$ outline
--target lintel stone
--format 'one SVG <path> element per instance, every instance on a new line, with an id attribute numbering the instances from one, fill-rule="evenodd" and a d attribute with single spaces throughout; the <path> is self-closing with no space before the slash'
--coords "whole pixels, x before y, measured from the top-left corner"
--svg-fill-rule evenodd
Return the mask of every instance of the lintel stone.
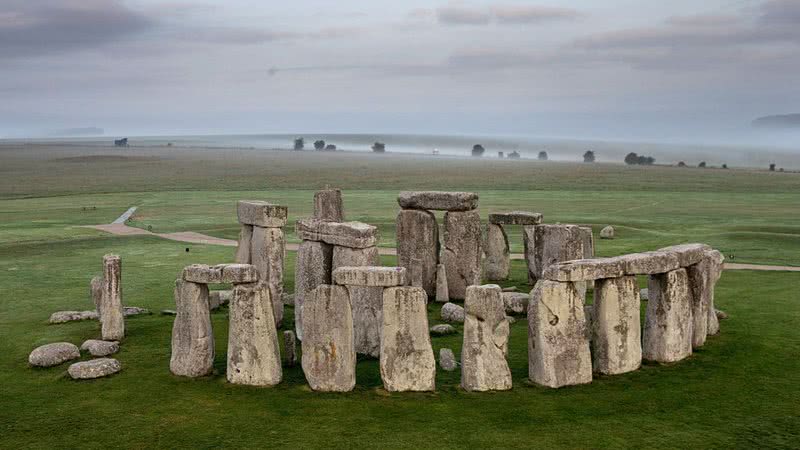
<path id="1" fill-rule="evenodd" d="M 378 232 L 377 227 L 361 222 L 332 222 L 313 219 L 301 219 L 296 222 L 295 232 L 297 237 L 303 240 L 318 241 L 324 242 L 329 244 L 352 248 L 368 248 L 376 245 L 378 241 Z"/>
<path id="2" fill-rule="evenodd" d="M 333 271 L 333 282 L 340 285 L 388 287 L 401 286 L 406 285 L 406 268 L 401 267 L 361 266 L 357 267 L 339 267 Z"/>
<path id="3" fill-rule="evenodd" d="M 478 205 L 478 194 L 467 192 L 418 191 L 404 191 L 399 194 L 398 201 L 399 205 L 405 209 L 439 210 L 448 211 L 468 211 L 476 209 Z"/>
<path id="4" fill-rule="evenodd" d="M 509 212 L 493 213 L 489 214 L 489 223 L 499 225 L 537 225 L 542 223 L 543 217 L 542 213 L 537 213 L 521 211 L 513 211 Z"/>
<path id="5" fill-rule="evenodd" d="M 288 208 L 285 206 L 278 205 L 262 201 L 240 200 L 237 204 L 237 212 L 238 220 L 241 224 L 258 226 L 268 228 L 282 227 L 286 225 L 288 213 Z"/>

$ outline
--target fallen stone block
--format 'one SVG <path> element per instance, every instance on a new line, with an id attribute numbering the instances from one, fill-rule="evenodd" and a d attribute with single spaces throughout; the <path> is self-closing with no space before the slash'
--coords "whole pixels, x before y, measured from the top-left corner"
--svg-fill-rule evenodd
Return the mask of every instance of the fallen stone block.
<path id="1" fill-rule="evenodd" d="M 48 321 L 51 324 L 59 324 L 73 321 L 90 320 L 98 319 L 99 317 L 97 311 L 92 311 L 89 310 L 85 311 L 59 311 L 52 313 Z"/>
<path id="2" fill-rule="evenodd" d="M 448 288 L 449 299 L 464 299 L 467 286 L 480 284 L 482 271 L 482 256 L 481 243 L 482 237 L 480 215 L 475 211 L 457 212 L 449 211 L 444 214 L 444 249 L 442 253 L 442 262 L 445 266 Z"/>
<path id="3" fill-rule="evenodd" d="M 512 211 L 512 212 L 490 213 L 488 220 L 490 224 L 503 225 L 520 225 L 524 226 L 531 225 L 537 225 L 542 223 L 543 218 L 542 214 L 522 211 Z"/>
<path id="4" fill-rule="evenodd" d="M 459 305 L 452 303 L 447 302 L 443 305 L 441 309 L 441 319 L 444 321 L 454 323 L 463 323 L 465 319 L 465 315 L 464 308 Z"/>
<path id="5" fill-rule="evenodd" d="M 640 367 L 642 358 L 640 310 L 637 281 L 635 276 L 596 280 L 594 291 L 594 301 L 591 318 L 593 367 L 594 372 L 611 375 L 624 373 L 636 370 Z"/>
<path id="6" fill-rule="evenodd" d="M 161 315 L 173 316 L 177 315 L 177 312 L 175 310 L 167 309 L 162 309 L 160 312 Z"/>
<path id="7" fill-rule="evenodd" d="M 85 341 L 80 348 L 81 351 L 88 351 L 92 356 L 99 357 L 107 356 L 115 353 L 119 351 L 119 343 L 115 341 L 107 341 L 91 339 Z"/>
<path id="8" fill-rule="evenodd" d="M 477 208 L 479 196 L 475 193 L 465 192 L 418 191 L 414 192 L 408 191 L 399 193 L 398 204 L 404 209 L 434 210 L 453 211 L 469 211 Z"/>
<path id="9" fill-rule="evenodd" d="M 506 358 L 508 350 L 509 324 L 505 317 L 505 310 L 500 287 L 496 285 L 468 286 L 465 302 L 464 336 L 461 357 L 461 387 L 468 391 L 508 390 L 512 388 L 512 377 Z"/>
<path id="10" fill-rule="evenodd" d="M 127 317 L 139 315 L 150 315 L 151 313 L 149 309 L 139 307 L 131 306 L 123 306 L 123 317 Z"/>
<path id="11" fill-rule="evenodd" d="M 427 310 L 427 296 L 422 288 L 408 287 L 392 287 L 384 290 L 383 299 L 383 320 L 380 344 L 380 372 L 384 387 L 389 392 L 416 391 L 434 391 L 436 367 L 428 329 Z"/>
<path id="12" fill-rule="evenodd" d="M 238 284 L 234 287 L 229 309 L 229 332 L 227 352 L 227 368 L 226 377 L 229 383 L 256 386 L 274 386 L 282 380 L 281 358 L 269 286 L 263 281 L 258 283 Z"/>
<path id="13" fill-rule="evenodd" d="M 211 324 L 208 300 L 208 288 L 206 284 L 195 283 L 177 279 L 174 294 L 177 313 L 174 321 L 172 333 L 171 348 L 170 370 L 174 375 L 192 377 L 199 377 L 211 374 L 213 370 L 214 352 L 214 336 Z"/>
<path id="14" fill-rule="evenodd" d="M 643 359 L 664 363 L 676 362 L 690 356 L 692 352 L 692 324 L 691 295 L 689 290 L 687 273 L 685 269 L 677 269 L 667 273 L 651 275 L 648 289 L 650 297 L 646 310 L 643 343 Z"/>
<path id="15" fill-rule="evenodd" d="M 695 243 L 690 244 L 684 244 L 671 246 L 656 250 L 660 252 L 666 252 L 674 254 L 677 256 L 679 262 L 679 266 L 684 268 L 691 265 L 699 263 L 703 258 L 706 252 L 712 250 L 711 247 L 705 244 Z"/>
<path id="16" fill-rule="evenodd" d="M 568 261 L 550 265 L 544 272 L 543 277 L 545 279 L 555 281 L 567 281 L 571 282 L 584 281 L 591 281 L 608 278 L 617 278 L 625 275 L 625 273 L 622 261 L 616 258 L 598 258 L 594 259 L 583 259 Z"/>
<path id="17" fill-rule="evenodd" d="M 80 358 L 80 350 L 76 345 L 65 342 L 60 342 L 43 345 L 38 347 L 31 352 L 29 356 L 28 361 L 31 366 L 42 367 L 49 367 L 61 364 L 67 361 Z"/>
<path id="18" fill-rule="evenodd" d="M 456 370 L 458 366 L 457 360 L 452 350 L 448 348 L 441 348 L 439 354 L 439 364 L 442 369 L 449 372 Z"/>
<path id="19" fill-rule="evenodd" d="M 356 354 L 353 337 L 353 324 L 349 294 L 344 286 L 322 285 L 314 289 L 306 299 L 303 308 L 302 369 L 312 390 L 343 392 L 351 391 L 355 385 Z"/>
<path id="20" fill-rule="evenodd" d="M 438 324 L 430 327 L 430 334 L 437 336 L 444 336 L 454 334 L 458 332 L 452 325 L 446 324 Z"/>
<path id="21" fill-rule="evenodd" d="M 237 204 L 237 214 L 239 223 L 243 224 L 269 228 L 279 228 L 286 225 L 288 214 L 288 210 L 286 206 L 277 205 L 262 201 L 254 201 L 240 200 Z"/>
<path id="22" fill-rule="evenodd" d="M 333 280 L 335 284 L 351 286 L 394 287 L 397 286 L 402 286 L 406 284 L 406 268 L 402 267 L 362 266 L 351 267 L 338 267 L 333 272 Z"/>
<path id="23" fill-rule="evenodd" d="M 484 274 L 487 279 L 491 281 L 499 281 L 507 279 L 509 274 L 510 260 L 510 252 L 507 234 L 501 225 L 489 223 L 487 226 L 487 236 L 484 248 L 485 255 L 484 268 Z"/>
<path id="24" fill-rule="evenodd" d="M 90 379 L 94 379 L 108 376 L 119 372 L 122 367 L 118 360 L 111 358 L 99 358 L 86 361 L 78 362 L 70 365 L 67 371 L 71 378 L 75 380 Z"/>
<path id="25" fill-rule="evenodd" d="M 527 314 L 527 312 L 530 296 L 529 294 L 514 292 L 503 292 L 502 295 L 503 302 L 506 314 Z"/>
<path id="26" fill-rule="evenodd" d="M 359 222 L 330 222 L 312 219 L 301 219 L 296 222 L 295 232 L 297 237 L 303 240 L 319 241 L 334 245 L 352 248 L 367 248 L 377 245 L 378 239 L 378 232 L 377 227 Z"/>
<path id="27" fill-rule="evenodd" d="M 316 192 L 314 196 L 314 212 L 313 217 L 319 220 L 337 222 L 344 222 L 344 210 L 341 189 L 336 189 L 326 188 Z"/>
<path id="28" fill-rule="evenodd" d="M 614 239 L 615 235 L 615 231 L 614 227 L 609 225 L 601 229 L 600 233 L 599 235 L 601 239 Z"/>

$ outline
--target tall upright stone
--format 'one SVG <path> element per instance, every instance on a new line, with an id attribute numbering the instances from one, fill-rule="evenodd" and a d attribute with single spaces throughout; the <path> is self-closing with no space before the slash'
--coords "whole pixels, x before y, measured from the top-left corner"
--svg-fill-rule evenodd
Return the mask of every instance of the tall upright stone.
<path id="1" fill-rule="evenodd" d="M 335 222 L 344 222 L 345 218 L 343 204 L 341 189 L 327 188 L 316 192 L 314 196 L 314 212 L 313 217 L 319 220 Z"/>
<path id="2" fill-rule="evenodd" d="M 526 259 L 529 264 L 529 281 L 535 281 L 541 279 L 545 270 L 552 264 L 572 260 L 583 259 L 585 255 L 584 244 L 586 237 L 586 231 L 575 225 L 562 225 L 544 224 L 534 226 L 532 239 L 528 234 L 528 228 L 525 229 L 526 235 Z"/>
<path id="3" fill-rule="evenodd" d="M 510 258 L 510 249 L 507 235 L 502 225 L 489 223 L 487 226 L 487 236 L 484 252 L 485 250 L 486 259 L 484 263 L 484 270 L 486 278 L 491 281 L 499 281 L 507 279 L 509 274 Z"/>
<path id="4" fill-rule="evenodd" d="M 253 233 L 253 225 L 241 224 L 240 232 L 234 259 L 235 263 L 246 264 L 251 264 L 251 245 Z"/>
<path id="5" fill-rule="evenodd" d="M 634 371 L 640 367 L 642 358 L 640 310 L 640 302 L 638 284 L 635 276 L 623 276 L 625 277 L 600 279 L 595 281 L 594 300 L 591 325 L 592 333 L 591 343 L 593 352 L 593 371 L 610 375 Z"/>
<path id="6" fill-rule="evenodd" d="M 436 283 L 436 270 L 439 259 L 440 248 L 438 226 L 434 215 L 431 211 L 403 209 L 398 213 L 396 222 L 398 266 L 406 268 L 412 275 L 415 260 L 419 260 L 422 277 L 422 287 L 430 297 L 435 295 Z"/>
<path id="7" fill-rule="evenodd" d="M 708 310 L 707 333 L 713 335 L 719 333 L 719 320 L 716 314 L 716 310 L 714 302 L 715 294 L 715 288 L 716 284 L 720 278 L 723 270 L 724 257 L 721 252 L 715 250 L 711 250 L 706 253 L 706 257 L 710 259 L 709 272 L 710 270 L 709 283 L 707 287 L 708 297 Z"/>
<path id="8" fill-rule="evenodd" d="M 436 289 L 436 303 L 449 303 L 449 291 L 447 283 L 446 269 L 444 264 L 437 264 Z"/>
<path id="9" fill-rule="evenodd" d="M 380 353 L 380 338 L 382 319 L 383 287 L 377 286 L 347 286 L 352 310 L 352 316 L 354 331 L 354 344 L 357 353 L 378 357 Z M 335 245 L 333 252 L 332 270 L 342 267 L 377 266 L 381 263 L 377 247 L 370 247 L 362 249 L 354 249 Z"/>
<path id="10" fill-rule="evenodd" d="M 506 358 L 508 350 L 509 324 L 506 318 L 501 288 L 496 285 L 486 285 L 482 286 L 469 286 L 466 291 L 464 332 L 461 356 L 461 386 L 468 391 L 507 390 L 512 388 L 512 377 Z"/>
<path id="11" fill-rule="evenodd" d="M 583 249 L 583 259 L 589 259 L 594 258 L 595 253 L 594 248 L 594 241 L 593 232 L 591 227 L 585 226 L 587 227 L 580 227 L 580 231 L 583 237 L 582 241 Z"/>
<path id="12" fill-rule="evenodd" d="M 691 355 L 692 351 L 692 305 L 686 270 L 682 268 L 661 274 L 650 275 L 648 286 L 648 292 L 649 298 L 646 311 L 643 344 L 643 359 L 665 363 L 679 361 Z"/>
<path id="13" fill-rule="evenodd" d="M 592 379 L 592 363 L 582 296 L 573 282 L 564 282 L 539 280 L 531 293 L 528 312 L 528 343 L 529 377 L 532 382 L 554 388 L 570 385 L 590 383 Z"/>
<path id="14" fill-rule="evenodd" d="M 449 211 L 444 214 L 444 249 L 442 253 L 442 261 L 445 266 L 447 278 L 449 295 L 450 299 L 464 299 L 467 287 L 471 285 L 479 285 L 481 280 L 481 263 L 482 258 L 481 243 L 482 242 L 480 216 L 476 210 L 459 212 Z"/>
<path id="15" fill-rule="evenodd" d="M 229 331 L 227 357 L 227 379 L 230 383 L 259 386 L 272 386 L 278 384 L 282 378 L 281 360 L 273 309 L 273 303 L 270 299 L 271 291 L 264 281 L 258 283 L 238 284 L 234 286 L 229 308 Z"/>
<path id="16" fill-rule="evenodd" d="M 523 248 L 524 258 L 528 274 L 527 278 L 530 285 L 534 285 L 538 279 L 535 276 L 536 271 L 535 258 L 535 233 L 536 225 L 530 225 L 526 226 L 523 226 L 522 230 L 523 240 Z"/>
<path id="17" fill-rule="evenodd" d="M 303 314 L 302 367 L 310 387 L 316 391 L 325 391 L 346 392 L 352 390 L 355 385 L 356 355 L 353 338 L 353 322 L 350 304 L 350 296 L 344 286 L 321 285 L 312 291 L 305 301 Z"/>
<path id="18" fill-rule="evenodd" d="M 294 310 L 297 339 L 303 340 L 303 332 L 302 327 L 303 321 L 302 317 L 305 298 L 318 286 L 331 283 L 332 262 L 333 246 L 322 242 L 312 241 L 303 241 L 299 246 L 296 256 Z"/>
<path id="19" fill-rule="evenodd" d="M 285 257 L 285 237 L 282 229 L 276 227 L 268 228 L 253 226 L 250 255 L 251 263 L 259 272 L 260 280 L 266 282 L 270 289 L 270 297 L 273 304 L 273 317 L 277 327 L 282 323 L 284 310 L 282 301 L 283 287 L 283 269 Z"/>
<path id="20" fill-rule="evenodd" d="M 121 281 L 121 273 L 122 269 L 121 258 L 116 255 L 105 255 L 103 259 L 103 289 L 101 313 L 101 332 L 103 340 L 119 340 L 123 338 L 125 334 L 125 326 L 123 310 L 123 305 Z"/>
<path id="21" fill-rule="evenodd" d="M 435 391 L 435 382 L 436 366 L 428 329 L 427 310 L 427 296 L 422 288 L 410 287 L 392 287 L 384 290 L 383 297 L 382 337 L 380 344 L 380 371 L 384 386 L 387 391 Z"/>
<path id="22" fill-rule="evenodd" d="M 176 313 L 172 332 L 170 369 L 172 373 L 179 376 L 196 377 L 208 375 L 213 371 L 214 351 L 214 337 L 211 323 L 208 299 L 208 285 L 184 281 L 179 279 L 176 283 L 174 293 L 176 305 Z"/>
<path id="23" fill-rule="evenodd" d="M 103 278 L 99 276 L 92 277 L 90 284 L 90 296 L 95 306 L 99 318 L 102 318 L 103 294 L 104 289 L 104 285 Z"/>

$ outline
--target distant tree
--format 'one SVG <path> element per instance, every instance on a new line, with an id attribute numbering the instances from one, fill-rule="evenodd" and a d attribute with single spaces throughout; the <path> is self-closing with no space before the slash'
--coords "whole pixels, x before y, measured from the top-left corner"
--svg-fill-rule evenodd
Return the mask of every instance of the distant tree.
<path id="1" fill-rule="evenodd" d="M 325 146 L 325 141 L 323 140 L 318 140 L 314 142 L 314 146 L 315 150 L 319 151 L 324 150 Z"/>
<path id="2" fill-rule="evenodd" d="M 769 166 L 769 171 L 773 171 L 774 173 L 776 166 L 776 164 L 775 163 L 771 163 Z"/>
<path id="3" fill-rule="evenodd" d="M 332 144 L 327 144 L 325 148 L 326 151 L 336 151 L 337 149 L 336 145 Z"/>
<path id="4" fill-rule="evenodd" d="M 727 164 L 722 164 L 722 169 L 728 169 L 728 168 Z"/>
<path id="5" fill-rule="evenodd" d="M 624 162 L 629 165 L 634 165 L 639 163 L 639 157 L 635 152 L 631 152 L 625 156 Z"/>
<path id="6" fill-rule="evenodd" d="M 385 153 L 385 144 L 380 142 L 376 141 L 372 146 L 371 148 L 373 152 L 378 153 Z"/>
<path id="7" fill-rule="evenodd" d="M 686 163 L 683 161 L 679 161 L 677 165 L 679 167 L 686 167 Z"/>
<path id="8" fill-rule="evenodd" d="M 475 144 L 472 149 L 472 156 L 475 157 L 482 157 L 485 151 L 485 149 L 482 145 L 478 144 Z"/>
<path id="9" fill-rule="evenodd" d="M 514 151 L 510 153 L 509 152 L 508 157 L 510 159 L 520 159 L 520 154 L 516 151 Z"/>
<path id="10" fill-rule="evenodd" d="M 589 150 L 584 153 L 583 157 L 583 161 L 586 163 L 594 163 L 596 158 L 595 155 L 594 151 Z"/>
<path id="11" fill-rule="evenodd" d="M 538 160 L 543 161 L 547 161 L 548 159 L 548 153 L 545 151 L 540 151 L 538 155 Z"/>
<path id="12" fill-rule="evenodd" d="M 504 158 L 504 152 L 500 151 L 499 153 L 498 151 L 498 158 Z"/>
<path id="13" fill-rule="evenodd" d="M 645 165 L 653 165 L 655 162 L 656 161 L 654 157 L 650 156 L 646 156 L 648 157 L 645 157 L 644 162 Z"/>
<path id="14" fill-rule="evenodd" d="M 299 151 L 304 149 L 304 138 L 300 137 L 294 140 L 294 150 Z"/>
<path id="15" fill-rule="evenodd" d="M 782 166 L 780 169 L 779 167 L 779 172 L 784 172 L 784 168 Z"/>
<path id="16" fill-rule="evenodd" d="M 699 168 L 706 168 L 707 166 L 707 165 L 705 161 L 701 161 L 698 165 Z"/>

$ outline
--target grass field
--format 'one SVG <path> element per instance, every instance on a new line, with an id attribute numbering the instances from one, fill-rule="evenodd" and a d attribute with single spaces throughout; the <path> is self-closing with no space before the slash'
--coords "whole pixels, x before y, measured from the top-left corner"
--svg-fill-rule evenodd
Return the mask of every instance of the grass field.
<path id="1" fill-rule="evenodd" d="M 79 226 L 110 222 L 130 206 L 140 206 L 131 224 L 161 232 L 193 230 L 228 238 L 236 237 L 235 199 L 269 199 L 289 206 L 291 220 L 310 214 L 313 189 L 327 184 L 344 188 L 347 217 L 381 226 L 381 245 L 393 246 L 397 191 L 421 188 L 474 190 L 481 195 L 481 217 L 493 211 L 520 209 L 544 212 L 546 221 L 616 226 L 620 239 L 597 242 L 598 255 L 611 255 L 691 241 L 708 242 L 740 262 L 800 265 L 800 175 L 740 170 L 709 170 L 560 164 L 393 156 L 236 152 L 223 156 L 212 150 L 134 149 L 119 159 L 118 150 L 74 147 L 0 147 L 0 347 L 0 382 L 4 386 L 0 411 L 0 447 L 272 447 L 465 447 L 796 447 L 800 439 L 800 311 L 800 273 L 725 271 L 717 290 L 717 306 L 730 314 L 721 333 L 685 362 L 669 366 L 649 365 L 630 375 L 598 378 L 590 385 L 552 391 L 527 384 L 526 321 L 512 324 L 509 360 L 515 380 L 512 392 L 472 394 L 458 390 L 459 373 L 438 372 L 436 394 L 388 394 L 382 390 L 376 360 L 359 361 L 357 389 L 348 395 L 311 393 L 299 367 L 284 370 L 284 383 L 270 390 L 228 385 L 224 380 L 227 319 L 225 310 L 212 314 L 217 342 L 216 375 L 192 381 L 171 376 L 168 367 L 172 317 L 156 315 L 131 318 L 119 355 L 124 370 L 112 378 L 76 383 L 65 377 L 66 366 L 37 370 L 27 367 L 27 355 L 37 345 L 62 340 L 78 343 L 100 335 L 97 322 L 46 325 L 46 318 L 57 309 L 89 309 L 88 281 L 99 272 L 102 255 L 111 252 L 122 255 L 124 303 L 158 310 L 171 307 L 174 278 L 185 264 L 229 262 L 233 249 L 173 242 L 150 237 L 114 237 Z M 460 335 L 433 338 L 434 348 L 460 349 Z M 526 286 L 523 264 L 516 261 L 508 285 Z M 294 253 L 287 254 L 286 289 L 293 290 Z M 431 324 L 438 322 L 439 305 L 429 305 Z M 517 230 L 511 232 L 516 252 L 522 249 Z"/>

